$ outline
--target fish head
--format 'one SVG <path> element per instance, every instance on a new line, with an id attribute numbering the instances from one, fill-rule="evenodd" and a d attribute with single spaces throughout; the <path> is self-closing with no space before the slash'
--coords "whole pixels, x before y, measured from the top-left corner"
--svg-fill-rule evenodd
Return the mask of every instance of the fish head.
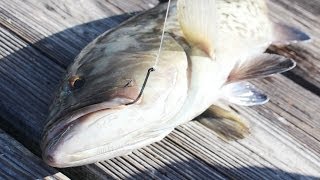
<path id="1" fill-rule="evenodd" d="M 126 154 L 135 149 L 140 148 L 153 142 L 160 140 L 173 129 L 161 130 L 163 124 L 171 119 L 181 108 L 187 96 L 188 88 L 188 58 L 182 46 L 169 34 L 165 33 L 165 38 L 156 71 L 151 74 L 141 97 L 138 102 L 128 105 L 138 97 L 145 80 L 148 69 L 154 65 L 159 48 L 161 33 L 158 22 L 162 23 L 166 9 L 166 5 L 161 5 L 154 9 L 146 12 L 131 19 L 117 28 L 103 34 L 83 49 L 68 70 L 49 111 L 50 112 L 41 142 L 42 155 L 45 162 L 53 167 L 69 167 L 93 163 Z"/>
<path id="2" fill-rule="evenodd" d="M 187 87 L 186 68 L 187 64 L 185 54 L 181 52 L 173 54 L 164 52 L 162 57 L 168 56 L 167 61 L 163 60 L 159 65 L 156 71 L 151 74 L 142 96 L 136 104 L 128 105 L 138 97 L 148 69 L 152 64 L 154 56 L 149 54 L 145 55 L 141 54 L 137 55 L 128 54 L 118 55 L 115 57 L 109 56 L 100 61 L 98 60 L 79 66 L 77 62 L 70 68 L 66 77 L 62 83 L 55 99 L 51 106 L 47 124 L 45 128 L 41 144 L 44 161 L 48 164 L 55 167 L 64 167 L 77 166 L 96 162 L 125 154 L 137 148 L 147 144 L 157 138 L 162 132 L 155 132 L 151 129 L 152 124 L 161 124 L 161 120 L 164 120 L 178 111 L 187 93 Z M 170 60 L 172 56 L 178 58 L 177 63 Z"/>
<path id="3" fill-rule="evenodd" d="M 111 85 L 107 78 L 100 78 L 99 83 L 88 82 L 89 76 L 83 76 L 75 78 L 74 75 L 68 76 L 63 83 L 57 96 L 50 110 L 49 121 L 46 127 L 41 144 L 44 161 L 48 164 L 55 167 L 64 167 L 73 166 L 95 162 L 100 160 L 99 155 L 103 154 L 106 156 L 102 159 L 108 159 L 116 155 L 119 150 L 130 142 L 123 142 L 122 137 L 136 129 L 143 128 L 136 122 L 143 122 L 142 113 L 138 107 L 141 105 L 141 101 L 135 105 L 129 106 L 125 105 L 135 100 L 140 92 L 140 87 L 130 80 L 124 81 L 122 87 L 112 88 L 109 87 L 116 87 L 115 84 Z M 108 84 L 108 81 L 110 86 L 105 86 L 102 84 Z M 134 125 L 125 126 L 132 123 Z"/>
<path id="4" fill-rule="evenodd" d="M 59 167 L 72 166 L 78 163 L 78 161 L 100 153 L 93 151 L 103 151 L 98 147 L 104 145 L 121 134 L 123 124 L 130 122 L 130 118 L 120 119 L 126 116 L 136 118 L 132 111 L 122 111 L 127 103 L 134 101 L 140 91 L 140 87 L 131 79 L 125 79 L 125 72 L 121 75 L 109 71 L 108 76 L 104 76 L 96 67 L 94 75 L 90 72 L 80 67 L 77 71 L 71 71 L 63 81 L 56 97 L 50 108 L 50 112 L 47 125 L 46 125 L 41 145 L 43 153 L 43 158 L 49 165 Z M 121 118 L 116 122 L 113 120 Z M 120 110 L 123 113 L 117 114 Z M 108 137 L 104 136 L 108 132 Z M 113 77 L 118 76 L 118 78 Z"/>

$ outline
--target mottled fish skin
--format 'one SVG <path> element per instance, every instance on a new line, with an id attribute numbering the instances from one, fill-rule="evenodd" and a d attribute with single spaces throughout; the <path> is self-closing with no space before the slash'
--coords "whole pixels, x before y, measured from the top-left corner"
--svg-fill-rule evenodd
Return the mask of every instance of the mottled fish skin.
<path id="1" fill-rule="evenodd" d="M 138 95 L 148 69 L 153 65 L 158 51 L 165 12 L 167 6 L 164 4 L 135 17 L 122 24 L 117 28 L 103 34 L 87 46 L 79 55 L 70 67 L 52 106 L 42 142 L 43 158 L 50 166 L 65 167 L 86 164 L 118 156 L 161 139 L 174 128 L 156 131 L 152 127 L 157 127 L 171 118 L 181 107 L 187 95 L 188 83 L 187 73 L 188 63 L 187 55 L 181 45 L 169 34 L 178 28 L 178 23 L 171 14 L 168 23 L 168 27 L 159 64 L 156 71 L 151 74 L 147 86 L 144 91 L 143 96 L 138 103 L 128 106 L 126 104 L 133 101 Z M 175 36 L 179 36 L 178 30 Z"/>
<path id="2" fill-rule="evenodd" d="M 79 55 L 70 67 L 52 106 L 42 142 L 43 159 L 51 166 L 61 167 L 78 166 L 108 159 L 126 154 L 136 149 L 160 140 L 172 131 L 176 126 L 189 121 L 202 113 L 220 97 L 221 89 L 228 79 L 230 73 L 237 63 L 244 62 L 251 57 L 263 53 L 272 41 L 272 29 L 267 17 L 265 2 L 261 0 L 215 0 L 215 7 L 212 19 L 214 25 L 207 38 L 202 35 L 202 28 L 196 29 L 197 19 L 194 20 L 195 26 L 189 24 L 184 25 L 177 13 L 176 1 L 172 1 L 163 48 L 157 70 L 152 73 L 142 97 L 135 105 L 126 105 L 134 100 L 138 95 L 148 69 L 153 66 L 158 49 L 167 5 L 163 4 L 132 18 L 116 28 L 103 34 L 87 46 Z"/>
<path id="3" fill-rule="evenodd" d="M 178 3 L 182 9 L 178 16 L 184 33 L 188 38 L 190 43 L 198 47 L 203 50 L 214 59 L 229 61 L 230 65 L 231 66 L 240 59 L 244 60 L 253 54 L 262 54 L 268 46 L 272 43 L 272 37 L 273 35 L 271 22 L 268 17 L 268 12 L 266 4 L 264 0 L 205 0 L 201 3 L 197 3 L 193 0 L 180 0 Z M 185 6 L 185 4 L 193 4 L 195 6 Z M 208 22 L 211 22 L 205 25 L 203 24 Z"/>
<path id="4" fill-rule="evenodd" d="M 209 0 L 203 0 L 202 4 L 193 0 L 180 0 L 178 3 L 178 9 L 181 9 L 178 16 L 184 36 L 190 44 L 191 50 L 186 51 L 189 56 L 191 63 L 192 74 L 189 80 L 188 96 L 183 107 L 175 117 L 171 119 L 170 125 L 176 125 L 190 121 L 190 117 L 193 118 L 199 115 L 218 100 L 221 95 L 221 88 L 228 80 L 230 73 L 237 64 L 244 63 L 252 58 L 265 52 L 265 51 L 272 42 L 272 24 L 268 17 L 268 13 L 266 4 L 264 0 L 217 0 L 213 1 Z M 201 20 L 195 18 L 212 19 L 212 25 L 201 25 Z M 210 11 L 210 16 L 202 18 L 202 14 L 196 15 L 199 9 L 202 11 Z M 185 7 L 184 4 L 191 4 L 194 3 L 194 6 Z M 192 12 L 195 16 L 191 16 Z"/>
<path id="5" fill-rule="evenodd" d="M 62 116 L 79 108 L 106 101 L 108 97 L 96 95 L 107 90 L 110 91 L 115 88 L 124 86 L 128 84 L 139 92 L 147 70 L 153 65 L 159 47 L 163 21 L 165 15 L 166 5 L 160 5 L 158 8 L 149 10 L 148 12 L 141 14 L 123 23 L 118 27 L 104 33 L 84 48 L 76 58 L 74 62 L 68 69 L 68 73 L 64 79 L 56 97 L 50 108 L 50 114 L 48 119 L 53 120 L 55 124 L 57 119 L 56 115 Z M 183 49 L 169 34 L 165 34 L 165 39 L 163 51 L 173 51 L 185 53 Z M 167 32 L 174 32 L 175 35 L 181 37 L 182 36 L 176 16 L 170 15 L 167 26 Z M 74 77 L 82 78 L 85 82 L 85 86 L 80 89 L 86 89 L 86 87 L 93 87 L 88 94 L 88 90 L 76 90 L 70 86 L 70 80 Z M 138 72 L 129 71 L 130 74 L 124 74 L 122 68 L 129 68 L 125 66 L 130 60 L 134 60 L 138 61 L 136 66 L 140 66 Z M 137 97 L 134 94 L 129 101 Z M 52 124 L 49 121 L 47 128 Z M 169 14 L 175 13 L 175 9 Z M 134 79 L 131 77 L 137 77 L 140 79 Z M 151 56 L 145 58 L 141 56 Z M 174 4 L 172 8 L 175 8 Z"/>

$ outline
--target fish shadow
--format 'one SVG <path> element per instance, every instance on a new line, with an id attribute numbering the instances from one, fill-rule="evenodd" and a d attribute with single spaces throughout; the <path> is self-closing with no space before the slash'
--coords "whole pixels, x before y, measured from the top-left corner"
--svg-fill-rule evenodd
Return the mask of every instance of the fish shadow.
<path id="1" fill-rule="evenodd" d="M 91 41 L 104 32 L 132 16 L 132 14 L 124 14 L 94 21 L 72 27 L 42 39 L 32 44 L 24 43 L 20 48 L 13 50 L 4 50 L 0 59 L 0 128 L 4 130 L 41 158 L 41 151 L 39 147 L 42 130 L 45 124 L 48 113 L 48 108 L 55 92 L 68 66 L 82 49 Z M 128 171 L 128 179 L 139 179 L 162 178 L 177 179 L 184 178 L 201 179 L 203 173 L 208 175 L 205 177 L 213 179 L 220 177 L 227 179 L 254 179 L 257 177 L 272 177 L 272 179 L 318 179 L 315 177 L 287 172 L 280 169 L 267 168 L 261 167 L 245 167 L 229 168 L 214 164 L 209 164 L 198 158 L 194 157 L 195 158 L 182 161 L 166 163 L 158 167 L 151 169 L 140 170 L 139 172 Z M 95 166 L 89 165 L 80 167 L 60 169 L 63 172 L 71 177 L 77 177 L 77 179 L 92 179 L 101 178 L 91 174 L 86 173 L 86 169 L 95 169 L 98 173 L 103 170 Z M 207 164 L 207 169 L 203 170 L 199 169 L 193 164 Z M 103 178 L 108 178 L 113 179 L 112 176 L 107 175 Z M 117 160 L 109 160 L 108 162 L 117 162 Z M 7 44 L 15 44 L 15 42 L 8 42 Z M 42 178 L 51 174 L 44 174 Z M 12 37 L 8 36 L 11 39 L 20 37 Z"/>

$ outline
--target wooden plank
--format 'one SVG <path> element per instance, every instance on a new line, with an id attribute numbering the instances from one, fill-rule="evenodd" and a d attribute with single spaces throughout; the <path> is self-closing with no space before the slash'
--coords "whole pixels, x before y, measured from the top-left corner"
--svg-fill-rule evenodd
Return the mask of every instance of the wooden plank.
<path id="1" fill-rule="evenodd" d="M 56 170 L 48 166 L 40 159 L 29 151 L 19 143 L 3 131 L 0 128 L 0 179 L 50 179 L 65 180 L 69 178 L 64 175 Z"/>
<path id="2" fill-rule="evenodd" d="M 15 2 L 9 2 L 9 6 L 0 4 L 0 9 L 1 23 L 9 26 L 0 26 L 1 36 L 1 41 L 0 50 L 1 54 L 0 77 L 0 94 L 1 98 L 0 103 L 0 116 L 4 119 L 1 126 L 9 130 L 13 135 L 39 155 L 40 155 L 39 142 L 41 134 L 47 115 L 47 109 L 51 101 L 51 97 L 64 71 L 59 65 L 66 67 L 83 47 L 94 38 L 112 26 L 116 25 L 130 16 L 128 15 L 115 16 L 118 14 L 122 14 L 124 9 L 129 12 L 141 10 L 152 5 L 152 1 L 147 2 L 143 1 L 128 2 L 131 4 L 129 9 L 128 4 L 119 2 L 122 5 L 118 7 L 107 2 L 108 9 L 101 10 L 98 17 L 96 9 L 99 5 L 91 1 L 94 11 L 87 11 L 90 5 L 83 4 L 75 10 L 80 14 L 85 14 L 88 19 L 74 18 L 75 14 L 70 13 L 71 6 L 61 3 L 58 9 L 64 9 L 69 15 L 68 24 L 67 24 L 63 13 L 59 19 L 55 15 L 60 16 L 60 14 L 54 12 L 50 14 L 49 10 L 42 11 L 46 5 L 44 3 L 38 8 L 38 2 L 24 2 L 20 1 L 17 3 L 26 3 L 23 5 L 19 4 L 20 10 L 13 6 Z M 109 175 L 101 173 L 101 169 L 94 165 L 68 169 L 64 172 L 68 174 L 74 174 L 84 179 L 91 178 L 99 178 L 103 179 L 113 177 Z M 12 34 L 13 29 L 22 33 Z M 69 27 L 73 27 L 69 30 L 64 30 Z M 5 15 L 12 15 L 12 18 L 8 17 Z M 39 13 L 41 14 L 32 14 L 32 12 Z M 10 120 L 15 118 L 15 122 Z M 48 25 L 43 28 L 42 25 Z"/>
<path id="3" fill-rule="evenodd" d="M 217 138 L 212 132 L 195 122 L 180 127 L 167 138 L 160 142 L 134 152 L 130 155 L 91 165 L 62 170 L 77 179 L 98 178 L 139 178 L 170 179 L 193 178 L 205 179 L 210 177 L 215 179 L 236 178 L 259 179 L 268 177 L 276 179 L 307 178 L 313 178 L 320 177 L 319 167 L 319 136 L 316 132 L 319 127 L 317 120 L 320 112 L 311 108 L 320 102 L 318 97 L 302 88 L 286 78 L 279 76 L 275 79 L 262 81 L 256 85 L 269 92 L 274 92 L 272 102 L 265 106 L 252 109 L 248 108 L 234 107 L 251 122 L 252 134 L 249 138 L 238 142 L 227 143 Z M 41 130 L 47 115 L 47 107 L 50 101 L 50 97 L 61 76 L 64 72 L 64 68 L 80 50 L 92 39 L 100 33 L 123 20 L 118 17 L 103 19 L 98 18 L 108 17 L 110 11 L 115 14 L 124 12 L 130 9 L 135 3 L 137 10 L 141 6 L 145 8 L 149 6 L 141 1 L 132 1 L 116 5 L 103 1 L 102 6 L 95 4 L 100 1 L 86 1 L 84 5 L 79 5 L 75 8 L 66 1 L 43 1 L 39 3 L 32 1 L 0 1 L 1 15 L 0 13 L 1 22 L 4 26 L 0 30 L 0 52 L 1 56 L 0 65 L 0 103 L 1 107 L 0 114 L 6 124 L 6 130 L 13 129 L 16 137 L 35 152 L 39 152 L 38 144 Z M 288 103 L 294 96 L 292 107 L 285 109 Z M 294 87 L 288 94 L 287 87 Z M 295 113 L 299 108 L 306 111 Z M 34 144 L 26 143 L 26 139 Z M 87 11 L 87 7 L 93 11 Z"/>
<path id="4" fill-rule="evenodd" d="M 84 46 L 98 35 L 121 22 L 130 16 L 126 15 L 115 16 L 120 13 L 137 11 L 152 6 L 152 1 L 148 2 L 144 1 L 130 1 L 131 5 L 119 1 L 114 4 L 109 2 L 105 3 L 101 1 L 86 1 L 75 4 L 71 1 L 22 1 L 15 1 L 9 2 L 1 1 L 0 8 L 1 23 L 6 25 L 1 28 L 0 40 L 3 42 L 0 47 L 2 60 L 1 64 L 2 74 L 1 89 L 11 92 L 7 94 L 2 94 L 3 112 L 3 117 L 12 116 L 16 119 L 20 119 L 16 115 L 20 113 L 26 115 L 28 123 L 22 124 L 18 124 L 19 129 L 29 129 L 30 126 L 39 126 L 34 132 L 27 132 L 25 133 L 35 135 L 34 139 L 39 139 L 41 128 L 47 115 L 47 108 L 51 100 L 53 92 L 65 70 L 58 65 L 67 66 Z M 20 107 L 11 107 L 10 104 L 20 104 Z M 99 10 L 101 3 L 105 9 Z M 13 30 L 21 33 L 11 34 Z M 29 111 L 27 114 L 26 110 L 26 106 Z M 59 64 L 53 63 L 62 61 Z M 19 78 L 19 82 L 14 81 Z M 25 102 L 22 106 L 20 102 Z M 87 11 L 91 9 L 96 11 Z"/>
<path id="5" fill-rule="evenodd" d="M 84 45 L 94 39 L 97 35 L 114 26 L 128 17 L 128 15 L 123 15 L 123 13 L 133 12 L 152 7 L 156 4 L 155 0 L 147 2 L 137 1 L 132 0 L 127 3 L 121 3 L 121 1 L 108 1 L 108 2 L 97 0 L 85 1 L 75 4 L 71 1 L 42 1 L 38 3 L 35 1 L 3 1 L 0 5 L 0 16 L 1 22 L 12 30 L 21 37 L 32 43 L 36 47 L 48 54 L 65 67 L 71 62 Z M 311 35 L 313 41 L 308 44 L 301 44 L 293 45 L 283 48 L 272 47 L 271 50 L 281 54 L 293 57 L 298 63 L 298 67 L 294 69 L 294 75 L 307 80 L 308 84 L 298 81 L 296 76 L 291 77 L 301 84 L 318 93 L 320 85 L 319 61 L 320 33 L 314 29 L 319 29 L 320 25 L 318 15 L 320 11 L 320 3 L 316 0 L 305 1 L 297 0 L 293 1 L 283 0 L 269 0 L 271 15 L 275 20 L 297 27 Z M 60 33 L 50 39 L 44 38 L 56 33 Z M 73 26 L 79 25 L 78 28 Z M 68 51 L 67 54 L 62 52 Z M 16 7 L 24 7 L 19 9 Z"/>
<path id="6" fill-rule="evenodd" d="M 152 7 L 158 2 L 154 0 L 106 1 L 102 0 L 81 1 L 79 2 L 59 0 L 55 1 L 49 0 L 41 1 L 31 0 L 25 1 L 15 0 L 11 1 L 0 1 L 0 22 L 15 33 L 20 37 L 30 43 L 36 48 L 53 58 L 53 60 L 64 67 L 68 65 L 86 44 L 87 44 L 100 34 L 122 22 L 135 12 L 147 9 Z"/>
<path id="7" fill-rule="evenodd" d="M 278 22 L 296 27 L 310 35 L 313 41 L 303 44 L 300 43 L 280 48 L 278 47 L 271 47 L 270 51 L 290 57 L 297 61 L 297 66 L 294 70 L 287 73 L 288 77 L 306 88 L 307 88 L 318 95 L 320 95 L 320 51 L 320 32 L 317 30 L 320 29 L 320 2 L 317 0 L 304 0 L 306 1 L 298 0 L 269 0 L 269 4 L 272 18 Z"/>
<path id="8" fill-rule="evenodd" d="M 320 118 L 318 114 L 320 113 L 319 106 L 319 98 L 313 95 L 312 93 L 302 89 L 301 86 L 297 86 L 296 84 L 290 83 L 291 80 L 284 78 L 270 78 L 257 82 L 256 80 L 255 85 L 264 90 L 271 98 L 270 103 L 263 106 L 254 107 L 255 111 L 262 113 L 271 112 L 279 118 L 273 120 L 274 124 L 279 126 L 280 129 L 285 128 L 293 136 L 295 136 L 296 140 L 302 144 L 304 144 L 309 148 L 318 153 L 320 153 L 320 145 L 318 142 L 320 141 L 320 137 L 318 132 L 320 131 Z M 300 136 L 303 134 L 308 134 L 308 136 Z M 304 132 L 299 134 L 299 131 Z"/>
<path id="9" fill-rule="evenodd" d="M 144 149 L 142 152 L 138 151 L 128 157 L 113 160 L 101 163 L 97 163 L 98 167 L 103 167 L 108 170 L 108 176 L 120 178 L 131 176 L 137 177 L 140 176 L 164 178 L 165 177 L 200 177 L 199 172 L 203 175 L 203 174 L 207 173 L 207 177 L 239 177 L 245 177 L 249 174 L 255 174 L 246 178 L 257 178 L 265 174 L 265 169 L 256 168 L 255 166 L 274 168 L 281 165 L 283 168 L 287 169 L 283 162 L 279 162 L 275 160 L 281 155 L 274 157 L 270 160 L 266 161 L 264 156 L 256 155 L 257 151 L 262 151 L 261 154 L 270 152 L 269 151 L 273 147 L 264 147 L 268 150 L 263 150 L 263 148 L 256 150 L 249 149 L 263 146 L 262 145 L 259 140 L 245 140 L 250 146 L 250 148 L 242 147 L 229 147 L 229 145 L 216 138 L 211 132 L 202 127 L 201 131 L 197 131 L 192 134 L 183 129 L 179 136 L 173 134 L 167 140 Z M 260 122 L 262 118 L 271 128 L 274 124 L 276 132 L 284 128 L 283 125 L 279 127 L 279 123 L 289 127 L 284 133 L 290 130 L 290 122 L 286 122 L 286 120 L 279 121 L 278 116 L 274 114 L 272 107 L 284 107 L 286 103 L 280 102 L 289 97 L 298 97 L 299 99 L 294 101 L 299 101 L 296 106 L 301 109 L 308 103 L 311 105 L 310 108 L 315 107 L 314 105 L 319 102 L 319 98 L 311 93 L 296 85 L 291 81 L 282 77 L 277 77 L 277 79 L 269 80 L 265 80 L 265 84 L 255 84 L 268 92 L 268 89 L 274 89 L 272 97 L 277 97 L 276 99 L 272 99 L 270 107 L 267 111 L 265 106 L 258 111 L 264 115 L 254 115 L 257 113 L 253 110 L 247 112 L 247 117 L 256 117 Z M 293 139 L 289 147 L 301 148 L 311 149 L 299 154 L 295 154 L 286 159 L 280 158 L 282 161 L 289 162 L 292 157 L 302 158 L 301 162 L 308 162 L 303 157 L 311 157 L 312 161 L 317 162 L 317 155 L 319 143 L 311 138 L 309 134 L 305 134 L 309 131 L 297 131 L 294 127 L 291 136 L 299 135 Z M 18 96 L 15 98 L 14 94 L 5 100 L 17 100 L 14 102 L 18 104 L 20 96 L 34 98 L 32 100 L 35 106 L 41 104 L 39 99 L 32 97 L 36 94 L 40 93 L 46 89 L 44 88 L 35 87 L 26 92 L 18 92 Z M 209 139 L 214 137 L 215 143 L 220 142 L 219 146 L 211 142 L 206 145 L 204 144 L 199 136 L 206 137 L 208 133 L 210 134 Z M 7 55 L 1 62 L 11 62 L 20 61 L 19 66 L 27 66 L 19 58 L 11 59 L 11 55 Z M 140 171 L 136 171 L 132 174 L 125 173 L 128 166 L 123 166 L 123 162 L 127 162 Z M 298 120 L 301 119 L 312 125 L 312 126 L 319 127 L 316 123 L 315 119 L 309 119 L 301 114 Z M 11 41 L 6 41 L 7 45 L 5 46 L 8 50 L 6 51 L 10 52 L 10 47 L 15 47 L 15 44 L 8 44 L 11 42 L 17 42 L 18 38 L 13 36 L 8 39 L 14 39 Z M 25 86 L 21 88 L 18 86 L 12 86 L 13 89 L 26 89 L 35 81 L 41 81 L 40 76 L 36 79 L 33 79 Z M 309 167 L 304 164 L 304 166 L 311 174 L 317 174 L 316 167 Z M 16 112 L 20 119 L 27 123 L 27 121 L 24 112 Z M 26 134 L 33 139 L 38 139 L 40 131 L 38 130 L 33 134 Z M 314 112 L 312 117 L 316 117 L 320 114 L 317 109 L 307 109 L 308 112 Z M 150 153 L 154 154 L 153 151 L 163 152 L 161 157 L 155 157 L 150 156 Z M 89 166 L 84 167 L 84 172 L 89 172 L 97 167 Z M 12 79 L 20 73 L 25 73 L 19 69 L 8 79 Z M 37 126 L 30 126 L 31 132 L 40 129 L 41 125 Z M 191 123 L 192 126 L 188 129 L 199 129 L 199 125 L 195 123 Z M 23 51 L 22 56 L 24 52 L 32 52 L 37 51 L 28 46 L 28 50 Z M 293 87 L 292 91 L 284 92 L 287 86 Z M 208 149 L 214 149 L 213 152 L 202 151 L 205 146 Z M 253 135 L 263 130 L 263 128 L 258 129 L 254 129 Z M 41 61 L 44 57 L 39 54 L 36 55 L 40 57 L 35 62 Z M 190 144 L 194 145 L 196 142 L 202 142 L 195 147 L 190 147 Z M 27 103 L 31 100 L 22 101 L 21 110 L 24 106 L 23 103 Z M 267 141 L 269 144 L 274 142 L 274 137 Z M 289 172 L 298 172 L 293 166 Z M 274 171 L 283 171 L 271 169 L 269 173 L 269 177 Z M 283 116 L 286 111 L 283 110 L 278 113 Z M 274 134 L 276 133 L 271 131 L 270 132 L 266 132 L 263 134 Z M 37 70 L 42 68 L 34 68 L 33 71 L 38 74 Z M 286 141 L 279 143 L 286 147 Z M 247 169 L 235 168 L 237 167 L 251 167 Z M 221 152 L 221 149 L 226 149 L 228 146 L 228 151 Z M 294 112 L 296 109 L 289 109 L 288 112 Z M 24 131 L 29 132 L 22 127 L 19 131 Z M 253 121 L 251 126 L 256 127 L 255 122 Z M 308 138 L 299 139 L 299 136 L 306 137 Z M 73 171 L 78 173 L 83 171 L 83 167 L 80 171 Z M 135 164 L 143 165 L 144 169 Z M 27 94 L 28 91 L 36 93 L 31 94 Z M 36 118 L 33 122 L 31 123 L 38 123 Z M 188 169 L 190 172 L 186 173 L 184 169 Z M 18 53 L 20 58 L 20 51 L 16 52 L 12 54 Z M 49 85 L 48 89 L 51 91 L 53 90 Z M 15 104 L 15 109 L 20 107 L 16 104 Z M 243 152 L 236 152 L 241 148 Z M 190 138 L 195 139 L 190 143 Z M 23 41 L 22 41 L 16 44 L 23 44 Z M 272 116 L 274 120 L 269 122 Z M 308 154 L 307 151 L 315 151 Z M 298 145 L 302 143 L 307 143 L 304 145 Z M 281 177 L 286 174 L 284 171 Z M 292 122 L 292 118 L 287 118 Z M 180 166 L 182 168 L 176 168 L 176 166 Z M 8 90 L 6 95 L 10 94 Z M 99 174 L 99 176 L 104 176 L 103 174 Z M 38 148 L 36 145 L 33 149 Z M 7 38 L 10 34 L 6 34 Z M 200 151 L 202 155 L 198 155 Z M 4 46 L 3 41 L 1 46 Z M 255 158 L 250 157 L 255 155 Z M 292 123 L 298 124 L 299 123 L 291 122 Z M 251 144 L 255 142 L 254 146 Z M 291 174 L 289 176 L 296 176 Z M 175 157 L 174 161 L 171 160 Z M 170 163 L 167 162 L 171 159 Z M 43 78 L 47 76 L 41 76 Z M 27 114 L 33 114 L 32 112 Z M 166 148 L 168 150 L 162 150 Z M 244 152 L 246 154 L 240 154 Z M 155 146 L 158 148 L 153 148 Z M 301 174 L 297 176 L 302 176 Z"/>
<path id="10" fill-rule="evenodd" d="M 44 125 L 44 121 L 47 116 L 47 109 L 51 100 L 52 93 L 58 83 L 61 76 L 64 71 L 63 69 L 33 48 L 29 47 L 27 43 L 22 41 L 17 37 L 11 34 L 6 30 L 0 27 L 0 37 L 1 41 L 0 50 L 1 54 L 0 73 L 0 90 L 1 99 L 0 103 L 1 107 L 1 117 L 7 119 L 9 124 L 14 125 L 19 131 L 30 135 L 26 140 L 30 142 L 40 138 L 41 129 Z M 23 121 L 20 123 L 14 122 L 10 119 L 17 119 Z"/>

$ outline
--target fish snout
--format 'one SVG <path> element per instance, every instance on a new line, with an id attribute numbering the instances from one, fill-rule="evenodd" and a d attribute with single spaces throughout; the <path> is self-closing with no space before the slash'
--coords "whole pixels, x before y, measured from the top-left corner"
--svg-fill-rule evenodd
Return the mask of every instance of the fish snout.
<path id="1" fill-rule="evenodd" d="M 66 165 L 70 162 L 69 159 L 70 159 L 67 153 L 71 153 L 67 150 L 70 150 L 63 147 L 63 145 L 66 140 L 66 133 L 72 126 L 72 124 L 67 124 L 65 125 L 56 125 L 52 126 L 54 127 L 53 129 L 49 129 L 46 133 L 43 134 L 43 137 L 40 145 L 42 152 L 42 157 L 45 163 L 46 163 L 51 166 L 56 167 L 66 167 Z"/>
<path id="2" fill-rule="evenodd" d="M 67 156 L 61 152 L 54 149 L 45 148 L 43 151 L 42 156 L 43 159 L 45 163 L 53 167 L 62 167 L 64 166 L 67 159 Z"/>

